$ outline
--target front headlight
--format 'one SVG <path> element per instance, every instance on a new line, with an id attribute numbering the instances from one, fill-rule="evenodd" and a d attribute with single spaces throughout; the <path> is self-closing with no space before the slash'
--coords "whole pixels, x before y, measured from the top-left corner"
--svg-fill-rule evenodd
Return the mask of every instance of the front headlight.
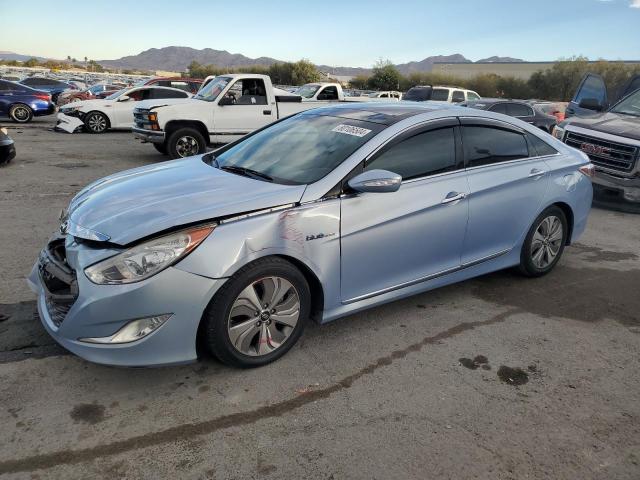
<path id="1" fill-rule="evenodd" d="M 559 140 L 562 141 L 564 136 L 564 129 L 558 126 L 555 126 L 553 130 L 552 135 Z"/>
<path id="2" fill-rule="evenodd" d="M 103 285 L 126 284 L 141 281 L 156 274 L 175 263 L 199 245 L 214 229 L 214 225 L 196 227 L 167 235 L 143 243 L 112 257 L 86 268 L 85 273 L 89 280 L 97 284 Z"/>

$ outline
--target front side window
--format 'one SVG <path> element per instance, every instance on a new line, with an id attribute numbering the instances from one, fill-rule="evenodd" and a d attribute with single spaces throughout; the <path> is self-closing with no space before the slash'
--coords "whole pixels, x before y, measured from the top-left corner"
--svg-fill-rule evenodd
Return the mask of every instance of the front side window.
<path id="1" fill-rule="evenodd" d="M 303 86 L 296 90 L 295 92 L 296 94 L 308 99 L 313 97 L 320 87 L 319 85 L 303 85 Z"/>
<path id="2" fill-rule="evenodd" d="M 405 180 L 451 171 L 456 168 L 455 141 L 454 128 L 448 127 L 417 134 L 392 146 L 374 159 L 367 163 L 365 170 L 380 169 L 387 170 L 400 175 Z"/>
<path id="3" fill-rule="evenodd" d="M 337 87 L 333 86 L 326 86 L 320 93 L 317 98 L 319 100 L 338 100 L 338 94 Z"/>
<path id="4" fill-rule="evenodd" d="M 480 166 L 524 158 L 529 157 L 527 143 L 524 135 L 520 133 L 495 127 L 475 126 L 462 126 L 462 133 L 465 159 L 468 167 Z"/>
<path id="5" fill-rule="evenodd" d="M 186 92 L 169 89 L 161 88 L 153 89 L 151 93 L 151 98 L 157 99 L 180 98 L 187 98 L 187 94 Z"/>
<path id="6" fill-rule="evenodd" d="M 533 116 L 533 111 L 531 107 L 518 103 L 508 103 L 507 106 L 507 114 L 514 117 L 520 117 Z"/>
<path id="7" fill-rule="evenodd" d="M 200 90 L 193 98 L 197 99 L 211 102 L 216 100 L 220 94 L 226 87 L 233 78 L 227 77 L 215 77 L 204 86 Z"/>
<path id="8" fill-rule="evenodd" d="M 235 82 L 224 95 L 230 100 L 232 105 L 266 105 L 267 103 L 266 91 L 263 79 L 243 79 Z"/>
<path id="9" fill-rule="evenodd" d="M 480 100 L 481 97 L 477 94 L 474 92 L 468 91 L 467 94 L 467 100 L 471 101 L 472 100 Z"/>
<path id="10" fill-rule="evenodd" d="M 252 170 L 272 178 L 274 182 L 288 184 L 310 184 L 322 178 L 332 171 L 359 148 L 385 128 L 383 125 L 344 118 L 307 113 L 290 117 L 248 137 L 219 154 L 215 159 L 219 168 L 232 167 Z"/>
<path id="11" fill-rule="evenodd" d="M 575 97 L 574 102 L 579 103 L 585 99 L 595 99 L 598 103 L 602 104 L 605 102 L 606 88 L 601 77 L 589 75 L 585 80 Z"/>
<path id="12" fill-rule="evenodd" d="M 439 88 L 435 88 L 432 90 L 431 99 L 433 101 L 448 101 L 449 97 L 449 90 L 447 89 Z"/>

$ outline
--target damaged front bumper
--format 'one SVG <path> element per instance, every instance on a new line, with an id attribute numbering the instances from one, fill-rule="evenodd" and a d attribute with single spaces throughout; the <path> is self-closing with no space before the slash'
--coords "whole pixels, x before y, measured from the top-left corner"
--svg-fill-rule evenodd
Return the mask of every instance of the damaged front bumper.
<path id="1" fill-rule="evenodd" d="M 135 138 L 142 140 L 144 142 L 158 143 L 160 144 L 164 143 L 165 139 L 165 132 L 161 131 L 152 131 L 137 127 L 133 127 L 132 132 Z"/>
<path id="2" fill-rule="evenodd" d="M 594 189 L 594 200 L 598 203 L 606 205 L 616 206 L 625 205 L 640 210 L 640 176 L 626 177 L 616 176 L 596 169 L 596 173 L 592 180 Z"/>
<path id="3" fill-rule="evenodd" d="M 62 113 L 58 113 L 57 117 L 57 121 L 55 129 L 64 131 L 68 133 L 73 133 L 80 130 L 84 127 L 84 123 L 80 115 L 76 116 L 69 115 Z"/>
<path id="4" fill-rule="evenodd" d="M 41 253 L 27 280 L 30 287 L 37 295 L 38 312 L 44 328 L 61 346 L 84 359 L 97 363 L 120 366 L 153 366 L 188 363 L 197 359 L 196 338 L 202 314 L 213 295 L 226 279 L 211 279 L 171 267 L 143 281 L 124 285 L 98 285 L 91 282 L 84 273 L 84 267 L 118 252 L 112 249 L 100 249 L 80 243 L 72 237 L 58 235 L 51 239 Z M 140 319 L 169 315 L 169 319 L 156 330 L 137 340 L 126 343 L 91 343 L 87 339 L 105 339 L 113 336 L 128 324 Z"/>

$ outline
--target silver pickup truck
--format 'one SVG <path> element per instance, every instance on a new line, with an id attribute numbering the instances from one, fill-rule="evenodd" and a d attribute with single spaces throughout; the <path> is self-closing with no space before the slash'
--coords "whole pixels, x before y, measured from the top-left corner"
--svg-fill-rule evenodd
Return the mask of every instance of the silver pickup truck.
<path id="1" fill-rule="evenodd" d="M 567 108 L 568 118 L 557 126 L 553 132 L 554 136 L 565 143 L 586 153 L 596 167 L 596 173 L 593 179 L 595 201 L 615 207 L 640 211 L 640 75 L 631 78 L 627 84 L 617 92 L 608 91 L 602 77 L 595 74 L 587 74 L 582 80 L 574 97 Z"/>

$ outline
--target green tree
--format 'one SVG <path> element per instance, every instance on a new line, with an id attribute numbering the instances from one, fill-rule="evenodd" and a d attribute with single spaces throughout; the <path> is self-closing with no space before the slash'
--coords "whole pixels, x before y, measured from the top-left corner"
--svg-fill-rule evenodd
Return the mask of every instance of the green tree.
<path id="1" fill-rule="evenodd" d="M 35 57 L 31 57 L 31 58 L 24 62 L 23 65 L 27 67 L 33 67 L 38 66 L 39 62 Z"/>
<path id="2" fill-rule="evenodd" d="M 372 74 L 368 82 L 369 87 L 376 90 L 396 90 L 400 87 L 401 75 L 392 63 L 388 60 L 383 60 L 381 59 L 374 65 Z"/>
<path id="3" fill-rule="evenodd" d="M 315 65 L 306 59 L 303 59 L 292 64 L 291 71 L 291 85 L 302 85 L 304 84 L 318 81 L 321 77 Z"/>
<path id="4" fill-rule="evenodd" d="M 351 88 L 360 89 L 360 90 L 364 90 L 368 88 L 369 77 L 365 75 L 359 75 L 357 76 L 352 78 L 349 83 Z"/>

